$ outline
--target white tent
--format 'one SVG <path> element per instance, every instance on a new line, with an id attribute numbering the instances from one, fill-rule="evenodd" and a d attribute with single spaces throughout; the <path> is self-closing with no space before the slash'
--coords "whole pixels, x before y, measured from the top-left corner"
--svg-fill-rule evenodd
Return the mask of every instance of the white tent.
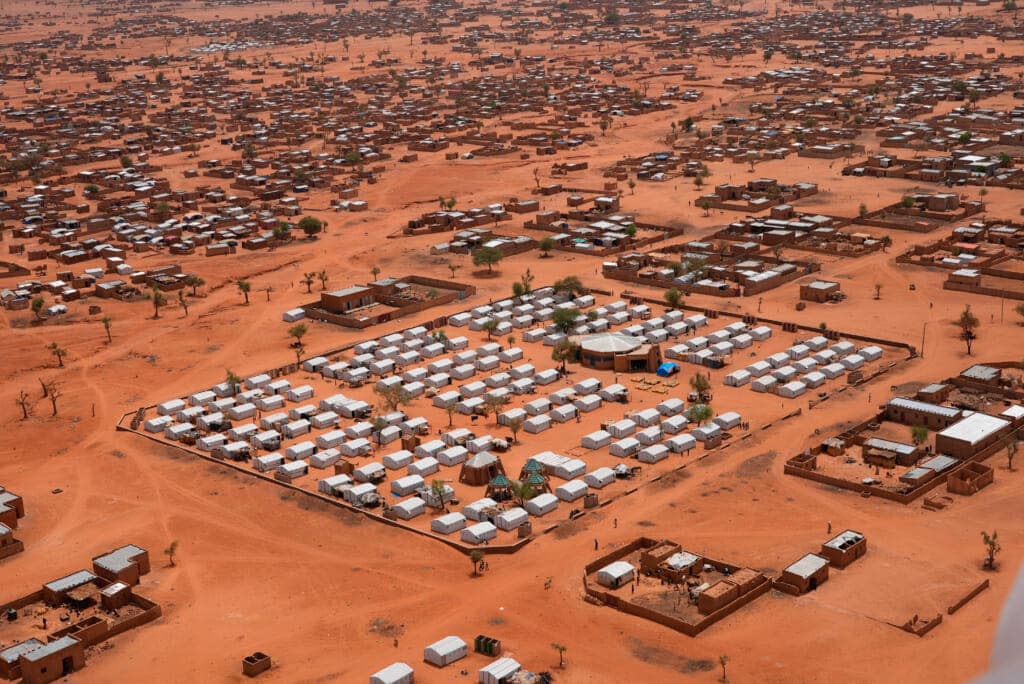
<path id="1" fill-rule="evenodd" d="M 522 524 L 528 520 L 528 515 L 527 511 L 520 507 L 514 507 L 500 513 L 495 519 L 494 523 L 497 528 L 507 531 L 511 531 L 516 529 Z"/>
<path id="2" fill-rule="evenodd" d="M 424 477 L 439 472 L 439 463 L 435 457 L 426 457 L 413 462 L 408 467 L 407 472 L 410 474 L 416 474 Z"/>
<path id="3" fill-rule="evenodd" d="M 400 662 L 396 662 L 386 667 L 372 675 L 369 680 L 371 684 L 413 684 L 413 669 L 407 664 Z"/>
<path id="4" fill-rule="evenodd" d="M 407 450 L 400 450 L 384 456 L 381 461 L 385 467 L 392 470 L 398 470 L 406 467 L 413 461 L 413 454 Z"/>
<path id="5" fill-rule="evenodd" d="M 779 387 L 778 395 L 787 398 L 795 398 L 800 396 L 807 391 L 807 386 L 803 383 L 799 381 L 791 381 Z"/>
<path id="6" fill-rule="evenodd" d="M 409 520 L 423 514 L 426 506 L 424 500 L 418 497 L 412 497 L 392 506 L 392 509 L 395 513 L 397 517 L 403 520 Z"/>
<path id="7" fill-rule="evenodd" d="M 652 445 L 660 441 L 662 437 L 662 431 L 659 425 L 648 427 L 639 431 L 635 434 L 635 438 L 643 445 L 647 446 Z"/>
<path id="8" fill-rule="evenodd" d="M 722 383 L 728 386 L 739 387 L 744 385 L 750 382 L 751 376 L 750 372 L 743 370 L 736 370 L 726 375 Z"/>
<path id="9" fill-rule="evenodd" d="M 583 480 L 577 479 L 573 479 L 555 488 L 555 495 L 563 501 L 570 502 L 574 501 L 585 495 L 588 489 L 587 485 Z"/>
<path id="10" fill-rule="evenodd" d="M 675 453 L 683 453 L 696 447 L 697 441 L 691 434 L 680 434 L 668 439 L 663 444 Z"/>
<path id="11" fill-rule="evenodd" d="M 611 434 L 604 430 L 599 430 L 584 436 L 581 440 L 581 445 L 586 448 L 591 449 L 598 449 L 608 445 L 611 442 L 612 438 Z"/>
<path id="12" fill-rule="evenodd" d="M 627 437 L 611 444 L 609 450 L 611 455 L 625 458 L 630 457 L 637 453 L 641 446 L 640 442 L 636 439 L 631 437 Z"/>
<path id="13" fill-rule="evenodd" d="M 497 502 L 489 497 L 485 497 L 468 504 L 463 508 L 463 512 L 467 519 L 477 521 L 482 521 L 484 512 L 497 506 Z"/>
<path id="14" fill-rule="evenodd" d="M 443 667 L 466 656 L 468 651 L 466 642 L 457 636 L 447 636 L 428 646 L 424 650 L 424 661 L 430 663 L 439 667 Z"/>
<path id="15" fill-rule="evenodd" d="M 520 664 L 512 658 L 507 657 L 503 657 L 493 661 L 478 671 L 478 680 L 479 684 L 506 684 L 521 668 Z"/>
<path id="16" fill-rule="evenodd" d="M 319 468 L 326 468 L 337 462 L 340 458 L 340 450 L 332 448 L 311 455 L 309 460 L 311 466 Z"/>
<path id="17" fill-rule="evenodd" d="M 586 474 L 583 479 L 588 486 L 596 489 L 600 489 L 614 482 L 615 478 L 614 471 L 608 467 L 600 467 Z"/>
<path id="18" fill-rule="evenodd" d="M 633 566 L 626 561 L 619 560 L 609 564 L 598 570 L 597 575 L 598 582 L 607 587 L 615 589 L 632 581 L 635 570 Z"/>
<path id="19" fill-rule="evenodd" d="M 525 507 L 529 514 L 536 516 L 542 516 L 556 509 L 558 505 L 558 497 L 550 493 L 543 493 L 534 497 L 525 503 Z"/>
<path id="20" fill-rule="evenodd" d="M 355 480 L 361 482 L 372 482 L 380 479 L 384 476 L 385 472 L 384 466 L 380 462 L 373 461 L 360 466 L 354 469 L 352 474 Z"/>
<path id="21" fill-rule="evenodd" d="M 431 522 L 431 530 L 440 534 L 448 534 L 463 529 L 466 525 L 466 516 L 457 512 L 452 512 L 433 519 Z"/>
<path id="22" fill-rule="evenodd" d="M 476 524 L 462 529 L 460 537 L 463 542 L 471 544 L 480 544 L 488 540 L 495 538 L 497 533 L 497 528 L 491 522 L 480 522 Z"/>
<path id="23" fill-rule="evenodd" d="M 669 451 L 668 447 L 662 444 L 655 444 L 642 449 L 638 454 L 638 459 L 640 462 L 654 464 L 668 457 Z"/>
<path id="24" fill-rule="evenodd" d="M 551 418 L 546 415 L 538 415 L 530 418 L 524 422 L 523 429 L 528 433 L 536 434 L 545 431 L 551 427 Z"/>
<path id="25" fill-rule="evenodd" d="M 406 496 L 412 493 L 418 489 L 424 486 L 425 482 L 422 476 L 416 475 L 407 475 L 391 482 L 391 490 L 394 495 L 399 496 Z"/>

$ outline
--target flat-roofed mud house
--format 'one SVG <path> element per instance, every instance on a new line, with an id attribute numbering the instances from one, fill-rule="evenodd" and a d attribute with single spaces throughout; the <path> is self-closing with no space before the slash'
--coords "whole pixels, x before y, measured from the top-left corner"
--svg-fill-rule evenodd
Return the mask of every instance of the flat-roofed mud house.
<path id="1" fill-rule="evenodd" d="M 828 560 L 830 565 L 837 568 L 844 568 L 865 554 L 867 550 L 866 537 L 861 533 L 847 529 L 822 544 L 820 555 Z"/>
<path id="2" fill-rule="evenodd" d="M 111 582 L 122 582 L 132 586 L 139 583 L 142 575 L 148 574 L 150 567 L 148 552 L 140 547 L 129 544 L 92 559 L 95 572 L 101 577 Z"/>
<path id="3" fill-rule="evenodd" d="M 3 524 L 12 529 L 18 528 L 18 519 L 22 518 L 25 514 L 24 503 L 21 497 L 7 490 L 2 486 L 0 486 L 0 524 Z"/>
<path id="4" fill-rule="evenodd" d="M 354 286 L 338 290 L 321 292 L 320 301 L 302 307 L 307 317 L 353 328 L 364 328 L 469 297 L 477 292 L 474 286 L 419 276 L 408 276 L 403 278 L 386 278 L 360 286 Z"/>
<path id="5" fill-rule="evenodd" d="M 978 412 L 972 413 L 936 434 L 935 441 L 936 453 L 946 454 L 961 460 L 969 458 L 1000 441 L 1003 436 L 1009 432 L 1012 423 L 1004 419 Z"/>
<path id="6" fill-rule="evenodd" d="M 813 591 L 824 582 L 828 580 L 829 562 L 827 558 L 812 553 L 808 553 L 785 569 L 779 578 L 775 582 L 776 587 L 791 594 L 801 594 Z"/>

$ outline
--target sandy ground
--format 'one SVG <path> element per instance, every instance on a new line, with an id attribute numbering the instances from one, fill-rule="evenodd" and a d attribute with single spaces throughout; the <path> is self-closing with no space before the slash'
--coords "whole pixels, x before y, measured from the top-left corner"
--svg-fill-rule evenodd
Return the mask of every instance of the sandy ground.
<path id="1" fill-rule="evenodd" d="M 693 466 L 668 486 L 649 487 L 507 557 L 491 557 L 484 576 L 472 576 L 469 559 L 443 545 L 372 522 L 113 429 L 122 413 L 221 381 L 226 367 L 245 374 L 291 360 L 282 311 L 310 300 L 299 280 L 305 271 L 327 269 L 332 287 L 367 281 L 374 264 L 390 275 L 450 276 L 444 260 L 427 254 L 440 235 L 389 240 L 385 236 L 434 206 L 437 195 L 456 195 L 462 208 L 529 195 L 536 163 L 503 158 L 445 161 L 442 153 L 421 153 L 419 164 L 389 163 L 384 182 L 360 190 L 372 210 L 359 216 L 310 211 L 330 222 L 326 235 L 269 252 L 220 258 L 157 258 L 186 263 L 209 283 L 186 317 L 172 305 L 155 321 L 147 304 L 103 304 L 113 323 L 113 343 L 81 305 L 62 320 L 29 326 L 27 312 L 0 312 L 0 348 L 3 352 L 0 483 L 24 497 L 28 513 L 17 531 L 27 551 L 0 564 L 3 600 L 27 593 L 53 577 L 87 566 L 90 557 L 130 541 L 149 549 L 155 565 L 140 591 L 164 605 L 161 620 L 118 637 L 73 678 L 86 683 L 132 679 L 241 681 L 239 659 L 258 649 L 275 659 L 266 681 L 359 681 L 396 659 L 411 663 L 420 683 L 468 681 L 486 660 L 479 655 L 441 671 L 421 663 L 422 647 L 447 634 L 495 636 L 529 670 L 553 669 L 559 660 L 552 641 L 566 645 L 566 669 L 553 671 L 561 682 L 710 682 L 718 677 L 718 656 L 729 655 L 729 680 L 739 682 L 965 681 L 984 670 L 1001 605 L 1024 554 L 1024 526 L 1019 515 L 1024 476 L 995 457 L 996 484 L 939 512 L 858 497 L 782 474 L 784 460 L 847 421 L 863 419 L 890 395 L 890 386 L 946 378 L 974 362 L 1019 360 L 1022 336 L 1016 315 L 998 300 L 941 290 L 945 272 L 895 265 L 893 257 L 908 246 L 946 235 L 892 232 L 892 249 L 856 260 L 823 260 L 822 277 L 841 280 L 848 301 L 796 310 L 796 282 L 761 296 L 763 315 L 910 342 L 925 353 L 879 379 Z M 694 639 L 583 600 L 582 567 L 593 557 L 595 539 L 604 552 L 641 535 L 670 538 L 711 557 L 776 572 L 826 539 L 826 521 L 867 534 L 869 555 L 806 597 L 767 595 Z M 661 148 L 669 123 L 752 94 L 714 86 L 726 75 L 763 69 L 759 54 L 727 65 L 699 62 L 699 74 L 711 76 L 705 100 L 667 112 L 629 119 L 573 155 L 590 161 L 590 169 L 571 177 L 583 187 L 598 186 L 601 169 L 620 157 Z M 898 201 L 911 187 L 904 181 L 840 177 L 841 162 L 794 158 L 757 165 L 711 164 L 711 183 L 770 175 L 786 182 L 814 180 L 823 192 L 800 202 L 825 212 L 853 214 L 862 201 L 873 208 Z M 467 256 L 456 278 L 478 286 L 475 298 L 437 315 L 509 295 L 510 283 L 529 266 L 539 284 L 573 273 L 592 286 L 623 290 L 621 283 L 600 278 L 600 259 L 559 253 L 549 260 L 530 253 L 503 260 L 498 279 L 477 278 Z M 715 211 L 707 219 L 691 205 L 698 191 L 681 182 L 640 185 L 623 197 L 623 209 L 654 223 L 682 221 L 692 225 L 684 240 L 708 234 L 737 215 Z M 888 624 L 939 612 L 987 576 L 993 586 L 921 640 Z M 305 344 L 312 352 L 418 323 L 410 318 L 374 328 L 369 334 L 313 323 Z M 12 400 L 22 388 L 39 398 L 39 379 L 59 379 L 64 389 L 58 418 L 40 398 L 33 417 L 24 422 Z M 952 322 L 967 303 L 982 321 L 974 356 L 968 359 Z M 999 573 L 982 573 L 980 531 L 998 529 L 1003 548 Z M 1021 203 L 1011 190 L 993 189 L 986 198 L 988 217 L 1016 217 Z M 198 18 L 250 16 L 254 8 L 180 6 L 172 10 Z M 755 312 L 758 301 L 692 297 L 690 304 Z M 120 47 L 115 54 L 142 55 L 163 51 L 163 41 L 154 39 Z M 175 187 L 184 186 L 180 173 L 193 159 L 158 159 Z M 564 449 L 558 430 L 531 437 L 530 449 Z M 4 40 L 32 39 L 54 30 L 35 20 Z M 82 87 L 74 74 L 43 77 L 43 89 Z M 246 307 L 231 282 L 241 276 L 253 281 L 252 303 Z M 57 368 L 46 346 L 54 340 L 69 351 L 66 368 Z M 173 539 L 181 542 L 176 567 L 167 567 L 160 553 Z M 382 40 L 355 40 L 351 52 L 373 54 Z M 24 98 L 20 85 L 7 84 L 3 94 L 15 105 Z M 328 193 L 312 194 L 308 207 L 326 207 Z M 306 48 L 273 50 L 276 58 L 303 55 Z M 257 13 L 278 13 L 285 4 L 256 5 Z M 353 76 L 352 63 L 338 62 L 337 75 Z M 545 208 L 560 208 L 564 195 L 544 199 Z M 216 141 L 201 156 L 226 156 Z M 523 52 L 546 53 L 543 39 Z M 929 50 L 950 49 L 954 41 L 937 41 Z M 499 232 L 521 231 L 518 219 Z M 736 401 L 756 402 L 745 389 Z M 269 304 L 260 288 L 274 287 Z"/>

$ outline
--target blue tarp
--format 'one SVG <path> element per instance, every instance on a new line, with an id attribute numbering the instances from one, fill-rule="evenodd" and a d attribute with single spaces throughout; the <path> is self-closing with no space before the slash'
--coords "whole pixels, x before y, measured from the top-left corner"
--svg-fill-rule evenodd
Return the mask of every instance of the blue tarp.
<path id="1" fill-rule="evenodd" d="M 656 372 L 658 376 L 663 377 L 667 377 L 679 371 L 677 364 L 670 362 L 666 362 L 659 366 Z"/>

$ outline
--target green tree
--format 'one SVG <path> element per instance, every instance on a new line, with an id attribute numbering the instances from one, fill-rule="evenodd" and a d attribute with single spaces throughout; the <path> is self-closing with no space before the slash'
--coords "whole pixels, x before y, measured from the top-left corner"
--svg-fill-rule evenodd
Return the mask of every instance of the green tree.
<path id="1" fill-rule="evenodd" d="M 915 445 L 920 445 L 925 443 L 928 439 L 929 431 L 926 426 L 919 425 L 911 427 L 911 434 L 912 440 Z"/>
<path id="2" fill-rule="evenodd" d="M 701 403 L 690 405 L 685 414 L 689 422 L 694 422 L 700 425 L 709 420 L 713 417 L 714 413 L 712 409 L 709 405 Z"/>
<path id="3" fill-rule="evenodd" d="M 185 284 L 192 288 L 192 295 L 197 297 L 197 290 L 205 284 L 205 280 L 197 275 L 191 274 L 185 278 Z"/>
<path id="4" fill-rule="evenodd" d="M 484 552 L 479 549 L 475 549 L 470 552 L 470 558 L 473 564 L 473 575 L 479 575 L 478 569 L 480 564 L 484 557 Z"/>
<path id="5" fill-rule="evenodd" d="M 320 283 L 321 289 L 322 290 L 326 289 L 326 284 L 329 279 L 328 273 L 324 270 L 320 270 L 316 275 L 316 276 Z"/>
<path id="6" fill-rule="evenodd" d="M 516 500 L 520 507 L 524 506 L 526 501 L 532 499 L 535 494 L 535 489 L 529 482 L 517 480 L 510 480 L 510 488 L 512 496 Z"/>
<path id="7" fill-rule="evenodd" d="M 397 410 L 399 406 L 408 405 L 413 399 L 412 395 L 400 384 L 385 386 L 375 386 L 374 391 L 380 398 L 382 406 L 389 412 L 393 412 Z"/>
<path id="8" fill-rule="evenodd" d="M 37 320 L 42 318 L 42 312 L 45 306 L 45 300 L 42 296 L 38 296 L 33 298 L 31 304 L 31 308 Z"/>
<path id="9" fill-rule="evenodd" d="M 579 310 L 575 308 L 557 308 L 552 314 L 552 322 L 555 327 L 563 333 L 568 334 L 570 330 L 574 327 L 576 321 L 580 316 Z"/>
<path id="10" fill-rule="evenodd" d="M 324 226 L 323 222 L 316 218 L 311 216 L 305 216 L 298 222 L 298 227 L 308 238 L 313 238 L 318 234 L 323 231 Z"/>
<path id="11" fill-rule="evenodd" d="M 308 332 L 307 324 L 299 323 L 288 329 L 288 335 L 295 338 L 295 344 L 302 344 L 302 339 Z"/>
<path id="12" fill-rule="evenodd" d="M 166 302 L 166 297 L 162 291 L 155 286 L 152 286 L 146 297 L 152 302 L 154 309 L 154 319 L 159 319 L 160 315 L 160 309 Z"/>
<path id="13" fill-rule="evenodd" d="M 312 286 L 316 279 L 316 272 L 305 272 L 302 279 L 299 281 L 303 284 L 307 286 L 307 293 L 311 293 Z"/>
<path id="14" fill-rule="evenodd" d="M 493 273 L 493 266 L 499 263 L 503 259 L 503 254 L 500 249 L 492 247 L 481 247 L 473 253 L 473 264 L 477 266 L 486 265 L 489 273 Z"/>
<path id="15" fill-rule="evenodd" d="M 566 339 L 558 342 L 553 346 L 551 356 L 552 360 L 560 363 L 560 372 L 564 374 L 566 371 L 566 366 L 567 362 L 574 361 L 578 358 L 579 352 L 579 346 L 570 340 Z"/>
<path id="16" fill-rule="evenodd" d="M 995 559 L 997 554 L 1001 551 L 1001 547 L 998 541 L 998 535 L 997 531 L 993 531 L 990 536 L 987 532 L 982 531 L 981 534 L 986 551 L 986 558 L 984 562 L 985 569 L 996 570 L 996 563 Z"/>
<path id="17" fill-rule="evenodd" d="M 513 443 L 518 443 L 518 434 L 522 428 L 525 420 L 519 416 L 508 421 L 506 425 L 512 434 L 513 436 Z"/>
<path id="18" fill-rule="evenodd" d="M 245 305 L 249 305 L 249 294 L 251 290 L 251 284 L 248 280 L 244 279 L 238 279 L 235 284 L 238 290 L 243 296 Z"/>
<path id="19" fill-rule="evenodd" d="M 491 340 L 493 334 L 499 326 L 499 321 L 493 318 L 489 318 L 481 325 L 481 329 L 487 333 L 487 339 Z"/>
<path id="20" fill-rule="evenodd" d="M 980 320 L 972 313 L 970 305 L 966 305 L 956 322 L 961 331 L 960 335 L 960 339 L 964 341 L 967 349 L 967 355 L 971 355 L 973 342 L 977 339 L 977 335 L 976 331 L 980 325 Z"/>
<path id="21" fill-rule="evenodd" d="M 674 309 L 678 309 L 683 300 L 683 294 L 678 288 L 671 288 L 664 293 L 664 298 L 669 305 Z"/>
<path id="22" fill-rule="evenodd" d="M 689 380 L 690 388 L 700 396 L 703 396 L 707 394 L 711 387 L 710 379 L 706 376 L 700 373 L 695 373 Z"/>
<path id="23" fill-rule="evenodd" d="M 238 394 L 242 382 L 242 378 L 229 369 L 225 369 L 225 383 L 231 387 L 233 394 Z"/>
<path id="24" fill-rule="evenodd" d="M 578 294 L 584 294 L 588 291 L 582 284 L 580 280 L 577 276 L 567 276 L 556 281 L 553 285 L 553 289 L 556 294 L 564 294 L 570 296 L 574 296 Z"/>
<path id="25" fill-rule="evenodd" d="M 546 236 L 539 241 L 538 248 L 540 250 L 542 259 L 550 256 L 549 252 L 555 248 L 555 241 L 551 236 Z"/>
<path id="26" fill-rule="evenodd" d="M 64 367 L 63 358 L 67 353 L 66 349 L 59 346 L 57 342 L 52 342 L 47 347 L 56 358 L 58 362 L 58 367 L 62 368 Z"/>

